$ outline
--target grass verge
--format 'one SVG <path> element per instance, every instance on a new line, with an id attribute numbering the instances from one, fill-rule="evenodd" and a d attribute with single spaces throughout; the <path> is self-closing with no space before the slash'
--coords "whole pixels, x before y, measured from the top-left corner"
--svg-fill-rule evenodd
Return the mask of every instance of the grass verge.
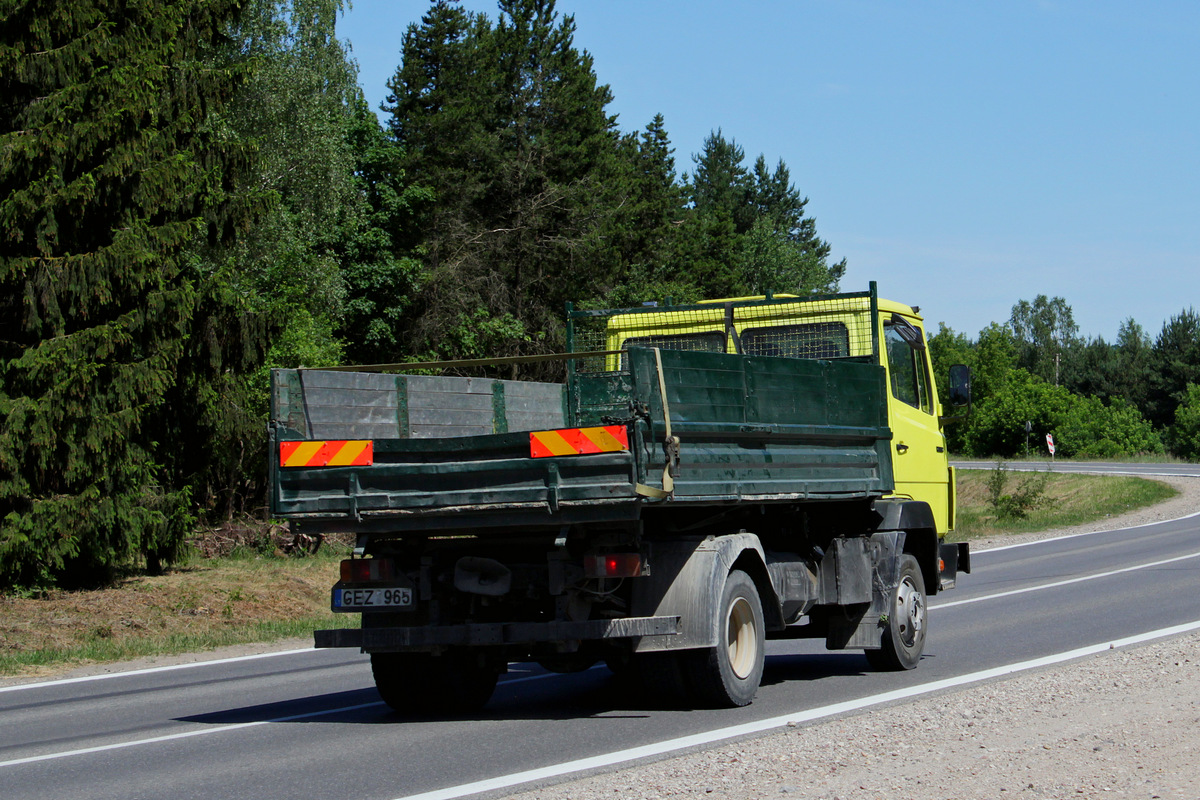
<path id="1" fill-rule="evenodd" d="M 977 538 L 1033 532 L 1084 524 L 1149 506 L 1169 499 L 1179 494 L 1174 488 L 1158 481 L 1128 476 L 1108 476 L 1055 473 L 1039 473 L 1047 479 L 1042 503 L 1021 518 L 1001 519 L 992 504 L 986 483 L 992 470 L 958 470 L 958 510 L 957 529 L 949 539 L 953 541 L 967 541 Z M 1031 474 L 1013 471 L 1009 477 L 1009 483 L 1016 486 Z"/>
<path id="2" fill-rule="evenodd" d="M 335 627 L 349 622 L 329 611 L 329 589 L 337 580 L 339 553 L 300 558 L 258 555 L 235 558 L 196 559 L 190 564 L 162 575 L 125 578 L 109 588 L 89 591 L 52 591 L 42 598 L 6 597 L 0 599 L 0 675 L 45 675 L 85 664 L 206 650 L 222 646 L 273 641 L 294 637 L 310 637 L 314 628 Z"/>

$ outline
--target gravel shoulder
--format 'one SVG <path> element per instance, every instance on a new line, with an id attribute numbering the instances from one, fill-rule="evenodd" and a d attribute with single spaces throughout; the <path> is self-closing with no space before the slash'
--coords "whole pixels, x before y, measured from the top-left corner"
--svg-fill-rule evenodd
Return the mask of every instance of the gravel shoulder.
<path id="1" fill-rule="evenodd" d="M 828 800 L 996 800 L 1000 798 L 1130 798 L 1191 800 L 1200 797 L 1200 634 L 1192 634 L 1140 647 L 1107 652 L 1088 659 L 958 691 L 860 713 L 698 752 L 513 795 L 512 800 L 599 800 L 603 798 L 727 798 L 734 800 L 789 797 Z M 1200 478 L 1159 478 L 1177 488 L 1180 496 L 1156 506 L 1079 527 L 971 542 L 977 550 L 1077 533 L 1125 528 L 1182 517 L 1200 511 Z"/>

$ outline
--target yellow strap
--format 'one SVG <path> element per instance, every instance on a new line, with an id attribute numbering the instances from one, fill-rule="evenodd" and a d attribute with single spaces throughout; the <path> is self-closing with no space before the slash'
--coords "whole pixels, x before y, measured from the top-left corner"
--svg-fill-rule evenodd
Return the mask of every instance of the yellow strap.
<path id="1" fill-rule="evenodd" d="M 666 440 L 669 441 L 673 438 L 670 413 L 665 382 L 664 370 L 662 365 L 660 348 L 654 348 L 660 393 L 664 416 Z M 662 477 L 662 485 L 665 496 L 672 494 L 674 490 L 673 478 L 670 474 L 671 463 L 669 456 Z"/>

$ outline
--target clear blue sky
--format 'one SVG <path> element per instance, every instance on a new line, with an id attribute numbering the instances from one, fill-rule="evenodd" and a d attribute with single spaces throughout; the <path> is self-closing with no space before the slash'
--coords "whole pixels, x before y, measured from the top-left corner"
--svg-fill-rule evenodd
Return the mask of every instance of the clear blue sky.
<path id="1" fill-rule="evenodd" d="M 1154 338 L 1168 317 L 1200 304 L 1200 2 L 1002 1 L 762 0 L 752 3 L 684 0 L 559 0 L 558 12 L 576 17 L 576 46 L 592 53 L 598 77 L 616 97 L 610 107 L 623 131 L 639 130 L 661 112 L 674 147 L 678 172 L 689 171 L 706 135 L 718 128 L 745 148 L 749 164 L 761 152 L 771 164 L 785 160 L 822 237 L 832 244 L 834 260 L 848 259 L 843 290 L 859 290 L 875 279 L 886 297 L 921 306 L 926 318 L 972 336 L 992 321 L 1006 322 L 1014 302 L 1041 294 L 1066 298 L 1084 335 L 1114 339 L 1120 322 L 1132 315 Z M 403 33 L 430 5 L 416 0 L 357 0 L 339 24 L 339 36 L 350 41 L 367 99 L 377 109 L 399 61 Z M 470 0 L 463 7 L 496 16 L 496 3 Z"/>

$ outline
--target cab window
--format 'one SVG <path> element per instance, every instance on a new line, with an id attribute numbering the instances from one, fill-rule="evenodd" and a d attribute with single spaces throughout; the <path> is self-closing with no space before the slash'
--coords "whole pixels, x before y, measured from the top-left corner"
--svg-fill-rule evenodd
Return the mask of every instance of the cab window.
<path id="1" fill-rule="evenodd" d="M 899 324 L 887 322 L 884 327 L 889 367 L 892 394 L 898 400 L 927 413 L 932 413 L 928 376 L 923 351 L 916 348 L 907 340 L 913 337 L 902 335 Z"/>
<path id="2" fill-rule="evenodd" d="M 811 359 L 825 359 L 844 358 L 849 356 L 849 331 L 843 322 L 820 322 L 815 323 L 748 328 L 741 333 L 743 352 L 750 355 L 777 356 Z"/>
<path id="3" fill-rule="evenodd" d="M 657 334 L 646 336 L 626 338 L 623 343 L 623 349 L 631 346 L 650 347 L 671 350 L 700 351 L 721 353 L 725 352 L 725 342 L 726 338 L 724 333 L 715 331 L 680 334 Z M 623 353 L 621 357 L 621 369 L 628 369 L 628 356 Z"/>

